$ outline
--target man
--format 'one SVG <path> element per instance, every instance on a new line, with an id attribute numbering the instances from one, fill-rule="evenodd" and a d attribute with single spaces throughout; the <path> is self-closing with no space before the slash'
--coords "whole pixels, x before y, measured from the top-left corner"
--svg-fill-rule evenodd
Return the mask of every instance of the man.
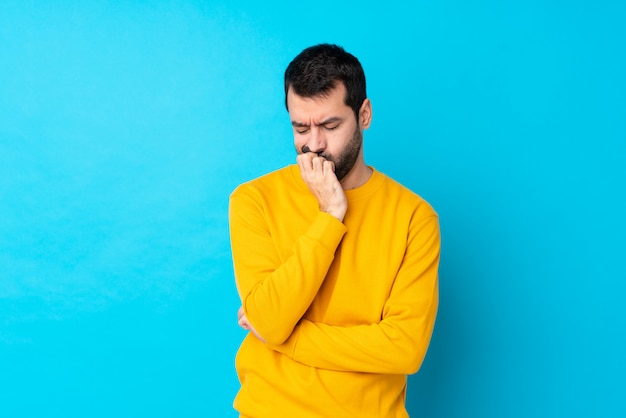
<path id="1" fill-rule="evenodd" d="M 425 200 L 363 162 L 363 131 L 371 125 L 372 105 L 366 95 L 365 76 L 358 60 L 339 46 L 324 44 L 305 49 L 290 63 L 285 73 L 286 105 L 293 129 L 298 162 L 239 186 L 230 197 L 231 242 L 237 287 L 242 301 L 238 324 L 249 331 L 238 352 L 235 365 L 242 386 L 233 404 L 242 417 L 407 417 L 405 402 L 407 375 L 418 371 L 430 341 L 438 304 L 438 268 L 440 245 L 438 217 Z"/>

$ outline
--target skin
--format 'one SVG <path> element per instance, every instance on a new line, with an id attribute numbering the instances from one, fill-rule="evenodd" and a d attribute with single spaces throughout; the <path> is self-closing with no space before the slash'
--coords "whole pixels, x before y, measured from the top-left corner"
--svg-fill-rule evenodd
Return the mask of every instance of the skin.
<path id="1" fill-rule="evenodd" d="M 328 213 L 342 222 L 349 207 L 344 190 L 360 187 L 370 178 L 372 171 L 364 162 L 362 142 L 362 132 L 370 127 L 372 116 L 372 107 L 369 99 L 365 99 L 359 110 L 358 123 L 353 110 L 343 102 L 346 91 L 343 82 L 338 82 L 336 87 L 323 97 L 306 98 L 297 95 L 290 89 L 287 94 L 287 101 L 294 137 L 294 144 L 298 154 L 296 159 L 302 178 L 319 203 L 320 211 Z M 262 341 L 265 342 L 248 320 L 242 308 L 238 312 L 238 323 L 242 328 L 251 332 Z M 340 180 L 335 174 L 335 164 L 344 166 L 346 172 Z M 354 163 L 350 169 L 350 162 L 354 157 Z"/>
<path id="2" fill-rule="evenodd" d="M 359 111 L 359 119 L 358 123 L 351 108 L 344 103 L 344 99 L 346 91 L 343 83 L 339 82 L 336 87 L 323 97 L 305 98 L 297 95 L 290 89 L 287 95 L 287 102 L 294 135 L 294 145 L 298 153 L 297 162 L 303 179 L 319 203 L 321 211 L 329 213 L 342 222 L 347 210 L 347 201 L 343 190 L 359 187 L 367 181 L 371 175 L 371 170 L 364 162 L 362 146 L 361 146 L 353 166 L 340 181 L 335 175 L 335 163 L 341 160 L 342 153 L 349 147 L 356 133 L 360 130 L 360 134 L 370 126 L 372 114 L 371 102 L 366 98 Z"/>

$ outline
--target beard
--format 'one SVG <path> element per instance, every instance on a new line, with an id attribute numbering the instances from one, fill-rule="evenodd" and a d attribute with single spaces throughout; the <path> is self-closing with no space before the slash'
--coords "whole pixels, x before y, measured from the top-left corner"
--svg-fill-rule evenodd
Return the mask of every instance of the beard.
<path id="1" fill-rule="evenodd" d="M 319 156 L 333 162 L 335 167 L 334 171 L 337 178 L 340 181 L 352 170 L 358 158 L 362 145 L 363 136 L 361 131 L 357 125 L 352 137 L 348 143 L 338 156 L 331 155 L 324 152 L 318 153 Z M 311 152 L 306 145 L 302 147 L 302 152 Z"/>
<path id="2" fill-rule="evenodd" d="M 336 157 L 322 153 L 321 156 L 333 162 L 335 166 L 335 175 L 340 182 L 353 168 L 358 158 L 362 145 L 362 140 L 363 138 L 362 133 L 358 126 L 357 126 L 350 141 L 341 153 Z"/>

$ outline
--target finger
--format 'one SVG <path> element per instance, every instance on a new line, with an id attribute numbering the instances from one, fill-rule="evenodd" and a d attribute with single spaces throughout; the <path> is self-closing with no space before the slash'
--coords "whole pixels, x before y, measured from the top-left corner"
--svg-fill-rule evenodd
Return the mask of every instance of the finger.
<path id="1" fill-rule="evenodd" d="M 298 159 L 302 159 L 306 161 L 310 161 L 313 158 L 317 156 L 317 154 L 316 153 L 308 152 L 306 153 L 302 153 L 297 155 L 296 158 Z"/>
<path id="2" fill-rule="evenodd" d="M 299 165 L 303 163 L 304 162 L 305 154 L 299 154 L 296 156 L 296 160 Z"/>
<path id="3" fill-rule="evenodd" d="M 296 161 L 300 171 L 302 173 L 304 169 L 304 163 L 303 159 L 302 154 L 298 154 L 296 158 Z"/>
<path id="4" fill-rule="evenodd" d="M 312 158 L 312 162 L 313 170 L 319 172 L 323 172 L 324 164 L 327 160 L 322 157 L 316 156 Z"/>
<path id="5" fill-rule="evenodd" d="M 325 174 L 332 172 L 333 174 L 335 171 L 335 167 L 334 162 L 327 160 L 325 160 L 323 165 L 324 173 Z"/>
<path id="6" fill-rule="evenodd" d="M 305 154 L 299 154 L 297 157 L 297 161 L 301 172 L 306 172 L 311 171 L 312 167 L 312 158 L 316 155 L 311 153 L 307 153 Z"/>

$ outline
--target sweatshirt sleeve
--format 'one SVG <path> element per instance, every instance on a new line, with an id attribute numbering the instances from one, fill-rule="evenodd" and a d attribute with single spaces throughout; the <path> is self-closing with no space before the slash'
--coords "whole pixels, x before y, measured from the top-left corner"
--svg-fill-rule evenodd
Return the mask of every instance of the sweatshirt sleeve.
<path id="1" fill-rule="evenodd" d="M 410 231 L 405 256 L 396 277 L 388 299 L 385 305 L 381 321 L 377 323 L 344 327 L 303 320 L 298 325 L 285 343 L 278 345 L 270 345 L 271 348 L 287 355 L 296 361 L 310 366 L 332 370 L 356 372 L 412 374 L 418 370 L 424 358 L 431 338 L 438 306 L 438 267 L 440 255 L 440 237 L 438 219 L 434 216 L 422 221 Z"/>
<path id="2" fill-rule="evenodd" d="M 236 284 L 245 314 L 260 335 L 270 344 L 281 344 L 289 337 L 294 328 L 313 300 L 334 258 L 335 251 L 346 231 L 345 225 L 329 214 L 319 212 L 302 236 L 297 237 L 288 258 L 281 260 L 269 228 L 268 215 L 263 205 L 263 200 L 258 191 L 251 186 L 247 185 L 234 191 L 230 199 L 229 214 L 231 242 Z"/>

